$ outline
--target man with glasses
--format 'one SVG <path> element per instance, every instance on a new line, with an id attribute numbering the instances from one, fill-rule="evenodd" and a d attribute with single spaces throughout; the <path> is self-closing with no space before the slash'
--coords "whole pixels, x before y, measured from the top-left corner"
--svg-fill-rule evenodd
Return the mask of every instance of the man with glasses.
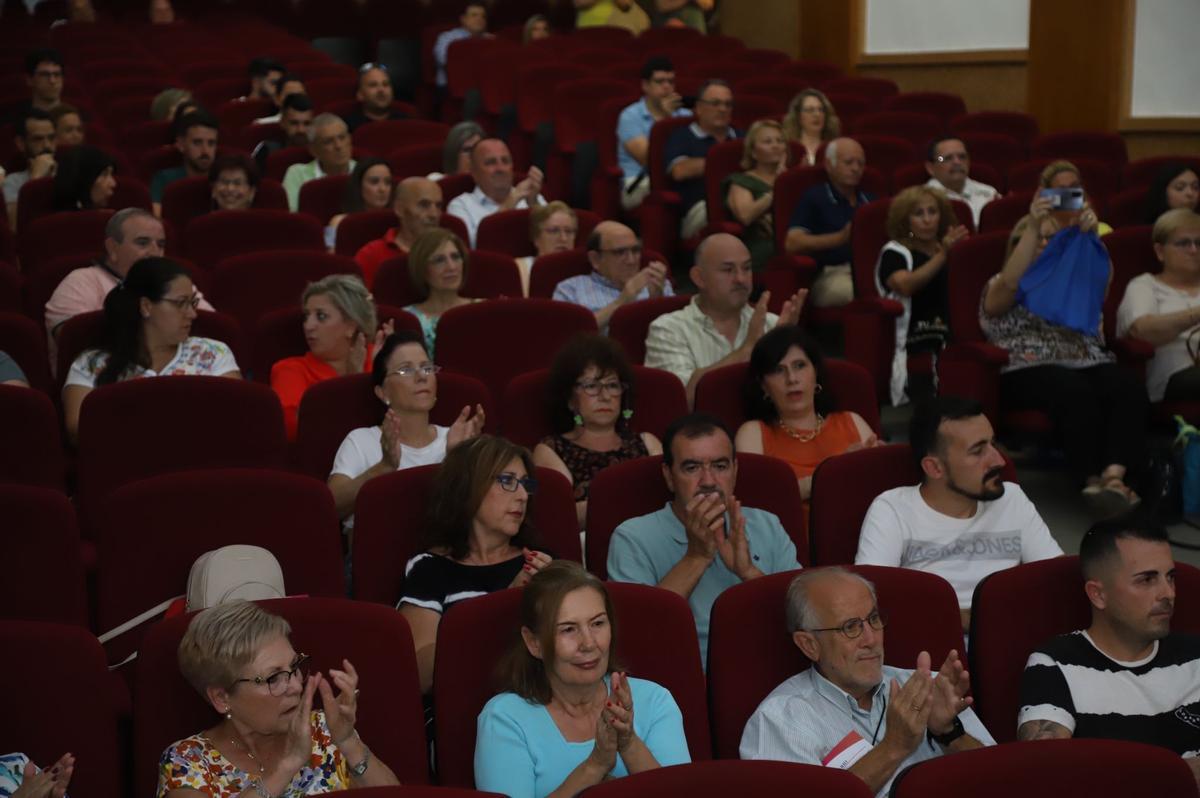
<path id="1" fill-rule="evenodd" d="M 425 177 L 407 177 L 396 186 L 393 208 L 398 223 L 380 238 L 369 242 L 359 249 L 354 258 L 362 270 L 365 284 L 372 287 L 374 276 L 384 261 L 408 252 L 416 238 L 425 232 L 438 227 L 443 209 L 443 196 L 440 186 L 435 182 Z"/>
<path id="2" fill-rule="evenodd" d="M 344 121 L 333 113 L 322 113 L 314 119 L 308 131 L 309 149 L 314 158 L 310 162 L 291 165 L 285 174 L 283 184 L 291 211 L 298 211 L 300 191 L 304 183 L 330 175 L 350 175 L 357 165 L 352 155 L 353 148 L 351 135 Z"/>
<path id="3" fill-rule="evenodd" d="M 593 269 L 591 273 L 570 278 L 559 283 L 552 294 L 554 299 L 582 305 L 595 313 L 598 328 L 605 332 L 613 313 L 623 305 L 653 297 L 673 295 L 673 290 L 667 278 L 667 265 L 657 260 L 643 267 L 641 263 L 642 246 L 633 230 L 620 222 L 605 221 L 596 226 L 587 241 L 587 255 Z"/>
<path id="4" fill-rule="evenodd" d="M 996 744 L 970 707 L 969 678 L 959 654 L 952 649 L 937 674 L 932 673 L 929 652 L 919 653 L 915 671 L 884 665 L 884 616 L 879 608 L 873 584 L 840 566 L 805 571 L 793 579 L 787 591 L 787 619 L 792 641 L 813 665 L 783 682 L 764 699 L 746 724 L 739 750 L 741 759 L 765 759 L 835 767 L 854 773 L 877 795 L 886 796 L 896 773 L 913 764 L 951 753 Z"/>
<path id="5" fill-rule="evenodd" d="M 355 98 L 360 104 L 354 111 L 343 117 L 351 133 L 367 122 L 407 118 L 407 114 L 393 106 L 394 96 L 393 88 L 386 65 L 375 63 L 367 63 L 360 66 L 357 92 Z"/>
<path id="6" fill-rule="evenodd" d="M 710 612 L 714 602 L 725 589 L 754 578 L 799 568 L 795 546 L 775 514 L 742 506 L 734 496 L 737 466 L 732 436 L 720 420 L 705 414 L 692 414 L 674 421 L 664 433 L 662 475 L 673 498 L 661 510 L 625 521 L 613 533 L 606 564 L 611 580 L 658 586 L 686 598 L 696 621 L 702 663 L 706 666 Z"/>
<path id="7" fill-rule="evenodd" d="M 25 65 L 27 76 L 26 80 L 31 92 L 30 102 L 17 109 L 18 114 L 31 109 L 37 109 L 48 112 L 52 111 L 61 101 L 64 87 L 64 69 L 62 56 L 55 50 L 46 48 L 32 51 L 26 56 Z"/>
<path id="8" fill-rule="evenodd" d="M 695 103 L 695 123 L 674 130 L 665 145 L 664 160 L 673 189 L 680 194 L 682 219 L 680 233 L 686 239 L 700 232 L 707 224 L 704 177 L 707 152 L 716 144 L 738 136 L 738 132 L 731 124 L 733 105 L 733 93 L 728 84 L 721 79 L 709 79 L 700 86 Z"/>
<path id="9" fill-rule="evenodd" d="M 666 56 L 653 56 L 646 61 L 641 70 L 641 87 L 644 97 L 621 110 L 617 126 L 617 155 L 618 165 L 623 173 L 621 204 L 624 209 L 631 210 L 639 206 L 649 191 L 649 178 L 647 172 L 650 130 L 656 121 L 675 116 L 690 116 L 692 112 L 681 107 L 683 99 L 676 90 L 674 66 Z"/>
<path id="10" fill-rule="evenodd" d="M 943 577 L 956 589 L 964 632 L 969 629 L 971 605 L 975 587 L 986 575 L 1024 563 L 1064 555 L 1036 508 L 1017 484 L 1003 482 L 1004 458 L 996 447 L 993 429 L 978 401 L 942 396 L 917 405 L 911 418 L 908 438 L 922 483 L 886 490 L 871 503 L 863 522 L 855 564 L 901 567 L 930 572 Z"/>
<path id="11" fill-rule="evenodd" d="M 930 178 L 926 185 L 943 191 L 950 199 L 962 201 L 970 206 L 975 226 L 978 229 L 982 207 L 999 196 L 999 192 L 992 186 L 973 180 L 969 176 L 970 158 L 963 141 L 953 137 L 943 137 L 934 140 L 929 144 L 925 166 Z"/>

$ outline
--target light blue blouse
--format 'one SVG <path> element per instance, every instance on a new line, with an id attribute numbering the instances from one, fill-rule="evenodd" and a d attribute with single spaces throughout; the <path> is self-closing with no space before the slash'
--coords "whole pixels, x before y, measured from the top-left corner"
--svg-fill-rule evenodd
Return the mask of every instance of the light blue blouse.
<path id="1" fill-rule="evenodd" d="M 425 348 L 428 355 L 431 359 L 434 357 L 434 349 L 436 337 L 436 329 L 440 316 L 433 316 L 427 315 L 418 309 L 415 304 L 406 306 L 402 309 L 414 315 L 419 321 L 425 342 Z"/>
<path id="2" fill-rule="evenodd" d="M 485 706 L 478 719 L 474 765 L 477 790 L 499 792 L 514 798 L 543 798 L 560 786 L 575 768 L 589 756 L 595 741 L 567 742 L 544 705 L 531 703 L 509 691 L 493 697 Z M 629 684 L 634 704 L 634 729 L 661 767 L 691 762 L 679 708 L 669 692 L 654 682 L 630 677 Z M 611 778 L 628 776 L 628 771 L 619 754 Z"/>

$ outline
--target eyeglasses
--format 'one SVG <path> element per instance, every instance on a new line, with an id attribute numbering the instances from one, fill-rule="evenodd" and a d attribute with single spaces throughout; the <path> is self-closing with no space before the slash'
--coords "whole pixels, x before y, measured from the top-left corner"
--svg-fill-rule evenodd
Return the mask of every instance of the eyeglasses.
<path id="1" fill-rule="evenodd" d="M 1196 249 L 1200 250 L 1200 238 L 1183 238 L 1170 242 L 1170 246 L 1183 250 L 1192 249 Z"/>
<path id="2" fill-rule="evenodd" d="M 292 664 L 291 668 L 277 671 L 265 677 L 242 678 L 234 681 L 235 685 L 242 682 L 251 682 L 257 685 L 266 685 L 270 695 L 277 697 L 284 694 L 293 676 L 299 675 L 302 686 L 307 679 L 311 660 L 307 654 L 299 654 Z"/>
<path id="3" fill-rule="evenodd" d="M 594 397 L 598 396 L 603 392 L 609 394 L 620 394 L 626 391 L 629 387 L 626 383 L 615 381 L 607 381 L 603 382 L 595 381 L 580 381 L 575 384 L 577 388 L 587 395 Z"/>
<path id="4" fill-rule="evenodd" d="M 193 309 L 198 309 L 201 300 L 198 294 L 192 294 L 191 296 L 178 298 L 163 298 L 159 301 L 173 305 L 177 310 L 182 311 L 186 310 L 189 306 Z"/>
<path id="5" fill-rule="evenodd" d="M 600 248 L 597 251 L 603 254 L 608 254 L 618 258 L 635 257 L 640 257 L 643 251 L 641 244 L 609 249 Z"/>
<path id="6" fill-rule="evenodd" d="M 577 234 L 577 228 L 571 227 L 566 227 L 557 226 L 553 227 L 546 227 L 542 228 L 542 233 L 547 235 L 556 236 L 566 236 L 574 239 Z"/>
<path id="7" fill-rule="evenodd" d="M 36 78 L 51 79 L 62 79 L 64 74 L 62 70 L 37 70 L 34 74 Z"/>
<path id="8" fill-rule="evenodd" d="M 956 161 L 965 162 L 969 160 L 969 155 L 964 152 L 960 153 L 950 153 L 948 154 L 935 156 L 934 160 L 938 163 L 944 163 L 950 161 Z"/>
<path id="9" fill-rule="evenodd" d="M 386 75 L 389 71 L 388 68 L 385 64 L 373 62 L 368 62 L 361 65 L 358 70 L 359 74 L 363 74 L 371 70 L 382 70 Z"/>
<path id="10" fill-rule="evenodd" d="M 732 109 L 735 103 L 731 100 L 714 100 L 703 99 L 695 102 L 706 104 L 717 108 Z"/>
<path id="11" fill-rule="evenodd" d="M 223 188 L 244 188 L 249 186 L 249 182 L 242 178 L 222 178 L 215 181 L 216 185 Z"/>
<path id="12" fill-rule="evenodd" d="M 869 624 L 873 630 L 879 631 L 885 628 L 887 622 L 886 617 L 877 610 L 873 610 L 866 618 L 852 618 L 845 621 L 840 626 L 805 630 L 809 632 L 819 632 L 836 631 L 841 632 L 847 639 L 854 639 L 862 635 L 864 624 Z"/>
<path id="13" fill-rule="evenodd" d="M 518 485 L 524 488 L 527 494 L 532 496 L 536 493 L 538 485 L 537 480 L 529 476 L 523 477 L 518 477 L 514 474 L 506 472 L 496 476 L 495 480 L 504 491 L 512 493 L 516 492 Z"/>
<path id="14" fill-rule="evenodd" d="M 412 377 L 418 374 L 423 377 L 431 377 L 441 370 L 440 366 L 430 363 L 423 363 L 418 365 L 403 365 L 387 373 L 387 376 L 395 375 L 404 378 Z"/>
<path id="15" fill-rule="evenodd" d="M 801 113 L 813 114 L 820 113 L 824 113 L 824 107 L 819 105 L 815 106 L 800 107 Z"/>

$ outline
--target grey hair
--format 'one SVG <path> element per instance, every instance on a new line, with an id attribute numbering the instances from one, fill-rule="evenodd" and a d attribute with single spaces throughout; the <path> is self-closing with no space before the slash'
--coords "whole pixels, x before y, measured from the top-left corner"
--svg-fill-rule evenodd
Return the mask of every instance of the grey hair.
<path id="1" fill-rule="evenodd" d="M 345 124 L 344 120 L 339 116 L 330 112 L 325 112 L 318 115 L 313 119 L 307 132 L 307 136 L 310 144 L 315 143 L 319 130 L 336 123 Z"/>
<path id="2" fill-rule="evenodd" d="M 488 136 L 478 123 L 471 121 L 464 121 L 453 126 L 447 134 L 443 150 L 443 173 L 449 176 L 457 171 L 458 157 L 463 144 L 472 137 L 477 135 L 482 139 Z"/>
<path id="3" fill-rule="evenodd" d="M 157 221 L 161 221 L 149 211 L 139 207 L 130 207 L 119 210 L 110 217 L 105 227 L 105 237 L 123 244 L 124 238 L 123 226 L 127 220 L 139 217 L 146 217 Z"/>
<path id="4" fill-rule="evenodd" d="M 308 284 L 302 296 L 302 307 L 313 295 L 327 295 L 345 318 L 350 321 L 371 340 L 375 334 L 377 326 L 376 310 L 372 296 L 361 279 L 357 275 L 333 274 Z"/>
<path id="5" fill-rule="evenodd" d="M 183 677 L 204 697 L 208 687 L 231 688 L 238 676 L 238 671 L 253 661 L 264 644 L 278 637 L 288 637 L 291 627 L 285 619 L 264 610 L 254 602 L 240 600 L 221 604 L 202 611 L 193 618 L 178 647 L 178 661 Z"/>
<path id="6" fill-rule="evenodd" d="M 841 566 L 832 566 L 804 570 L 789 583 L 786 595 L 786 614 L 788 629 L 791 633 L 815 628 L 819 622 L 815 617 L 812 607 L 808 600 L 808 592 L 811 583 L 820 579 L 833 576 L 846 577 L 859 581 L 866 587 L 871 595 L 873 603 L 877 604 L 876 588 L 869 580 Z"/>
<path id="7" fill-rule="evenodd" d="M 837 147 L 836 143 L 837 139 L 832 140 L 826 145 L 825 154 L 826 163 L 830 166 L 836 166 L 837 162 Z"/>

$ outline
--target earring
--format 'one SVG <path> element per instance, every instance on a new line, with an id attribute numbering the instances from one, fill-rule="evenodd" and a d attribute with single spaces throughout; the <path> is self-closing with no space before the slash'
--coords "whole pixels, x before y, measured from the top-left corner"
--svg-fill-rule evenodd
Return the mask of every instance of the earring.
<path id="1" fill-rule="evenodd" d="M 231 721 L 232 719 L 232 713 L 227 707 L 227 710 L 224 715 L 226 719 Z"/>
<path id="2" fill-rule="evenodd" d="M 634 411 L 630 408 L 625 408 L 621 414 L 623 419 L 628 420 L 634 415 Z"/>
<path id="3" fill-rule="evenodd" d="M 390 399 L 383 399 L 385 406 L 390 407 L 391 403 Z"/>
<path id="4" fill-rule="evenodd" d="M 823 389 L 821 384 L 819 383 L 815 383 L 814 393 L 820 393 Z"/>
<path id="5" fill-rule="evenodd" d="M 573 415 L 573 419 L 575 426 L 583 426 L 583 420 L 582 416 L 578 413 Z"/>

